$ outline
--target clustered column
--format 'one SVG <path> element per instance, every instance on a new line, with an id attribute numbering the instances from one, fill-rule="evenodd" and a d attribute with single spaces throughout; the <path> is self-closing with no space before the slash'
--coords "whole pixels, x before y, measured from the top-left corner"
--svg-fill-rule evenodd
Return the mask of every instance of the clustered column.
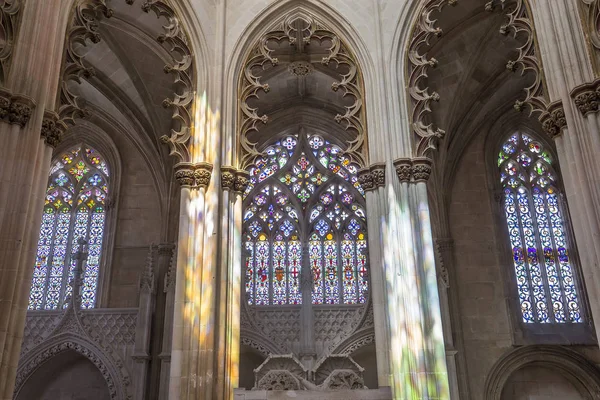
<path id="1" fill-rule="evenodd" d="M 582 269 L 589 298 L 596 299 L 600 294 L 600 275 L 597 270 L 600 265 L 600 183 L 600 147 L 598 105 L 598 81 L 593 81 L 594 74 L 587 49 L 577 2 L 566 0 L 558 0 L 550 2 L 535 2 L 532 8 L 536 23 L 537 35 L 541 50 L 550 98 L 554 100 L 554 109 L 549 112 L 554 115 L 553 124 L 544 123 L 544 130 L 555 141 L 565 185 L 565 189 L 571 210 L 572 224 L 577 240 Z M 591 311 L 597 333 L 600 328 L 600 303 L 590 300 Z"/>
<path id="2" fill-rule="evenodd" d="M 53 148 L 59 142 L 64 126 L 50 110 L 54 110 L 66 25 L 71 1 L 46 0 L 42 1 L 28 1 L 21 4 L 21 20 L 11 65 L 5 85 L 0 91 L 0 134 L 2 141 L 0 150 L 0 252 L 0 399 L 12 399 L 15 379 L 26 315 L 31 278 L 35 262 L 36 248 L 44 201 L 44 196 Z"/>

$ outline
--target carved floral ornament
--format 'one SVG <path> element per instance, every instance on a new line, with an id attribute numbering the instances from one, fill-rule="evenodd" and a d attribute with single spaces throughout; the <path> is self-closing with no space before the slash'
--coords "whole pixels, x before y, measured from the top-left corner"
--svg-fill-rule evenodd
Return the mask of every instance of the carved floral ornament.
<path id="1" fill-rule="evenodd" d="M 586 37 L 592 60 L 592 64 L 596 77 L 600 76 L 600 0 L 580 0 L 579 4 L 582 6 L 582 21 L 587 34 Z"/>
<path id="2" fill-rule="evenodd" d="M 10 66 L 11 59 L 15 41 L 15 37 L 20 21 L 20 12 L 22 4 L 22 0 L 4 0 L 0 7 L 0 28 L 3 34 L 3 40 L 0 46 L 0 82 L 4 83 L 7 78 Z"/>
<path id="3" fill-rule="evenodd" d="M 249 182 L 249 175 L 247 171 L 237 169 L 237 168 L 229 166 L 221 166 L 221 186 L 223 190 L 228 190 L 233 191 L 240 194 L 244 192 Z"/>
<path id="4" fill-rule="evenodd" d="M 378 163 L 370 166 L 371 167 L 364 168 L 358 171 L 358 180 L 362 188 L 366 191 L 376 190 L 377 188 L 385 186 L 385 163 Z"/>
<path id="5" fill-rule="evenodd" d="M 598 79 L 593 82 L 584 84 L 577 87 L 571 92 L 571 96 L 576 106 L 583 116 L 586 117 L 590 114 L 599 112 L 600 92 L 600 79 Z"/>
<path id="6" fill-rule="evenodd" d="M 172 98 L 168 98 L 163 101 L 163 107 L 173 109 L 173 127 L 170 133 L 161 137 L 162 141 L 170 146 L 170 155 L 175 155 L 180 163 L 191 163 L 188 143 L 191 136 L 192 111 L 195 96 L 194 81 L 194 58 L 181 23 L 169 1 L 163 0 L 148 0 L 141 3 L 141 8 L 145 13 L 154 12 L 158 18 L 164 17 L 167 21 L 163 28 L 163 33 L 157 36 L 157 41 L 166 48 L 173 58 L 171 63 L 164 66 L 164 73 L 173 74 L 176 87 Z M 78 4 L 73 14 L 66 40 L 66 56 L 61 83 L 60 104 L 58 112 L 62 126 L 74 125 L 76 119 L 90 117 L 90 111 L 85 109 L 83 100 L 69 90 L 72 81 L 78 83 L 95 75 L 95 69 L 84 66 L 84 53 L 80 49 L 90 43 L 98 43 L 101 39 L 99 31 L 99 19 L 112 17 L 114 12 L 107 6 L 107 0 L 84 0 Z M 126 0 L 126 4 L 133 5 L 135 0 Z"/>
<path id="7" fill-rule="evenodd" d="M 10 124 L 17 125 L 24 127 L 29 120 L 35 107 L 34 101 L 30 98 L 26 96 L 13 94 L 4 89 L 0 89 L 0 119 Z"/>
<path id="8" fill-rule="evenodd" d="M 259 130 L 259 124 L 266 124 L 269 120 L 268 115 L 259 115 L 259 110 L 250 106 L 247 101 L 259 97 L 259 93 L 267 93 L 270 89 L 268 83 L 261 81 L 261 71 L 280 65 L 272 47 L 276 43 L 281 46 L 286 42 L 291 46 L 302 48 L 312 43 L 316 46 L 327 43 L 327 55 L 321 59 L 321 65 L 328 66 L 343 67 L 344 72 L 340 72 L 338 81 L 332 82 L 332 91 L 341 91 L 345 97 L 354 99 L 353 105 L 347 106 L 344 114 L 337 114 L 334 118 L 336 122 L 344 125 L 345 130 L 353 134 L 354 139 L 349 142 L 344 152 L 352 161 L 364 166 L 367 158 L 366 147 L 366 134 L 365 111 L 363 105 L 363 81 L 356 59 L 345 43 L 322 22 L 312 16 L 304 14 L 294 14 L 275 24 L 273 28 L 259 39 L 251 50 L 243 68 L 240 85 L 240 122 L 240 142 L 241 168 L 246 169 L 262 154 L 248 137 L 249 133 Z M 313 72 L 315 68 L 312 63 L 298 61 L 288 64 L 288 72 L 303 77 Z M 298 27 L 297 21 L 302 21 L 302 27 Z"/>
<path id="9" fill-rule="evenodd" d="M 506 12 L 507 20 L 500 28 L 500 34 L 518 36 L 526 38 L 524 44 L 517 48 L 518 54 L 517 59 L 507 62 L 507 69 L 511 71 L 520 70 L 522 75 L 529 71 L 533 72 L 535 79 L 531 85 L 525 88 L 526 95 L 525 99 L 516 101 L 514 108 L 518 111 L 524 110 L 525 106 L 529 107 L 530 115 L 537 114 L 544 131 L 552 138 L 558 137 L 567 126 L 562 101 L 550 102 L 541 60 L 538 56 L 534 26 L 527 7 L 526 0 L 491 0 L 486 3 L 485 8 L 490 12 L 499 9 Z"/>
<path id="10" fill-rule="evenodd" d="M 411 182 L 415 183 L 428 181 L 431 174 L 433 161 L 427 157 L 416 157 L 412 159 L 404 158 L 396 159 L 393 164 L 396 170 L 396 173 L 401 183 L 407 183 Z"/>
<path id="11" fill-rule="evenodd" d="M 204 162 L 198 163 L 180 163 L 175 166 L 175 177 L 181 186 L 196 189 L 204 188 L 205 189 L 209 186 L 212 175 L 213 166 L 211 164 Z"/>

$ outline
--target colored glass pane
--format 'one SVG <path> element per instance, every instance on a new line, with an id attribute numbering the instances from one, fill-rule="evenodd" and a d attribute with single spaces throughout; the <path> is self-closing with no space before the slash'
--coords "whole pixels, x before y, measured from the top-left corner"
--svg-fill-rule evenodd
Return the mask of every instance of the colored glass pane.
<path id="1" fill-rule="evenodd" d="M 556 184 L 557 179 L 551 163 L 552 159 L 542 143 L 525 134 L 513 134 L 504 144 L 499 154 L 500 181 L 504 188 L 504 209 L 513 256 L 519 301 L 521 305 L 522 316 L 524 323 L 583 323 L 577 292 L 577 286 L 571 260 L 568 255 L 568 247 Z"/>

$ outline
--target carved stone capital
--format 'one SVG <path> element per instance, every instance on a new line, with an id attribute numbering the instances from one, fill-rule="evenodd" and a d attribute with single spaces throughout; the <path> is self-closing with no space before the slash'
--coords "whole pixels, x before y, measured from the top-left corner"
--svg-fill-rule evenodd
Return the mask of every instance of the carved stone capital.
<path id="1" fill-rule="evenodd" d="M 237 170 L 235 174 L 234 190 L 239 193 L 244 193 L 249 183 L 249 174 L 247 171 L 243 170 Z"/>
<path id="2" fill-rule="evenodd" d="M 541 115 L 539 119 L 542 124 L 543 130 L 549 137 L 553 139 L 561 135 L 563 130 L 567 127 L 567 123 L 565 115 L 563 106 L 561 101 L 557 101 L 549 105 L 547 111 Z"/>
<path id="3" fill-rule="evenodd" d="M 59 115 L 52 111 L 45 111 L 43 121 L 42 120 L 41 136 L 44 140 L 47 145 L 54 148 L 60 143 L 63 134 L 67 126 L 61 121 L 59 121 Z"/>
<path id="4" fill-rule="evenodd" d="M 412 174 L 412 160 L 408 158 L 399 158 L 393 162 L 396 172 L 397 176 L 401 183 L 410 182 Z"/>
<path id="5" fill-rule="evenodd" d="M 213 166 L 210 163 L 202 162 L 194 165 L 194 173 L 195 185 L 194 187 L 198 188 L 202 188 L 206 189 L 209 185 L 211 179 Z"/>
<path id="6" fill-rule="evenodd" d="M 370 169 L 372 180 L 375 187 L 376 188 L 382 187 L 385 186 L 385 163 L 378 163 L 371 165 Z"/>
<path id="7" fill-rule="evenodd" d="M 180 185 L 194 189 L 202 188 L 206 189 L 210 183 L 213 167 L 210 163 L 204 162 L 197 163 L 180 163 L 175 166 L 175 176 Z"/>
<path id="8" fill-rule="evenodd" d="M 571 96 L 575 104 L 584 117 L 587 117 L 590 113 L 595 113 L 599 111 L 600 95 L 600 79 L 593 82 L 584 84 L 577 87 L 571 92 Z"/>
<path id="9" fill-rule="evenodd" d="M 369 168 L 363 168 L 358 171 L 358 181 L 363 189 L 363 190 L 368 191 L 374 190 L 375 189 L 375 185 L 373 179 L 373 177 Z"/>
<path id="10" fill-rule="evenodd" d="M 431 159 L 427 157 L 417 157 L 412 160 L 412 172 L 413 178 L 415 182 L 426 182 L 429 178 L 431 174 L 432 170 L 432 165 L 433 163 Z"/>
<path id="11" fill-rule="evenodd" d="M 22 95 L 15 95 L 4 89 L 0 89 L 0 118 L 6 122 L 23 127 L 27 124 L 32 114 L 35 107 L 35 102 L 29 97 Z"/>
<path id="12" fill-rule="evenodd" d="M 175 177 L 181 186 L 186 187 L 193 187 L 195 182 L 194 175 L 193 165 L 190 163 L 180 163 L 175 166 Z"/>
<path id="13" fill-rule="evenodd" d="M 235 167 L 227 166 L 221 166 L 221 188 L 224 190 L 234 190 L 237 170 Z"/>

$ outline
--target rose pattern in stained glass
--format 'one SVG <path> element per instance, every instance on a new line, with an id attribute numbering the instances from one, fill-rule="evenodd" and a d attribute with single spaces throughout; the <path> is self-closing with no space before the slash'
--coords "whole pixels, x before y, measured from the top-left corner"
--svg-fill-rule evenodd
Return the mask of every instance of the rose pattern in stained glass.
<path id="1" fill-rule="evenodd" d="M 317 304 L 354 304 L 365 303 L 368 299 L 368 259 L 367 243 L 364 233 L 366 229 L 366 216 L 364 210 L 364 193 L 357 179 L 358 166 L 351 161 L 338 146 L 329 142 L 321 136 L 301 134 L 297 136 L 288 136 L 267 147 L 250 169 L 250 184 L 244 195 L 243 224 L 246 250 L 244 263 L 246 267 L 246 297 L 249 305 L 302 304 L 301 276 L 303 247 L 306 246 L 307 260 L 313 284 L 311 289 L 312 303 Z M 269 248 L 260 253 L 262 234 Z M 261 290 L 263 280 L 268 281 L 265 292 Z"/>
<path id="2" fill-rule="evenodd" d="M 517 133 L 512 135 L 503 145 L 499 153 L 500 181 L 504 188 L 504 209 L 512 252 L 522 319 L 524 323 L 582 323 L 576 280 L 567 249 L 569 245 L 566 238 L 561 203 L 556 185 L 557 176 L 552 167 L 552 159 L 542 143 L 529 135 Z"/>

